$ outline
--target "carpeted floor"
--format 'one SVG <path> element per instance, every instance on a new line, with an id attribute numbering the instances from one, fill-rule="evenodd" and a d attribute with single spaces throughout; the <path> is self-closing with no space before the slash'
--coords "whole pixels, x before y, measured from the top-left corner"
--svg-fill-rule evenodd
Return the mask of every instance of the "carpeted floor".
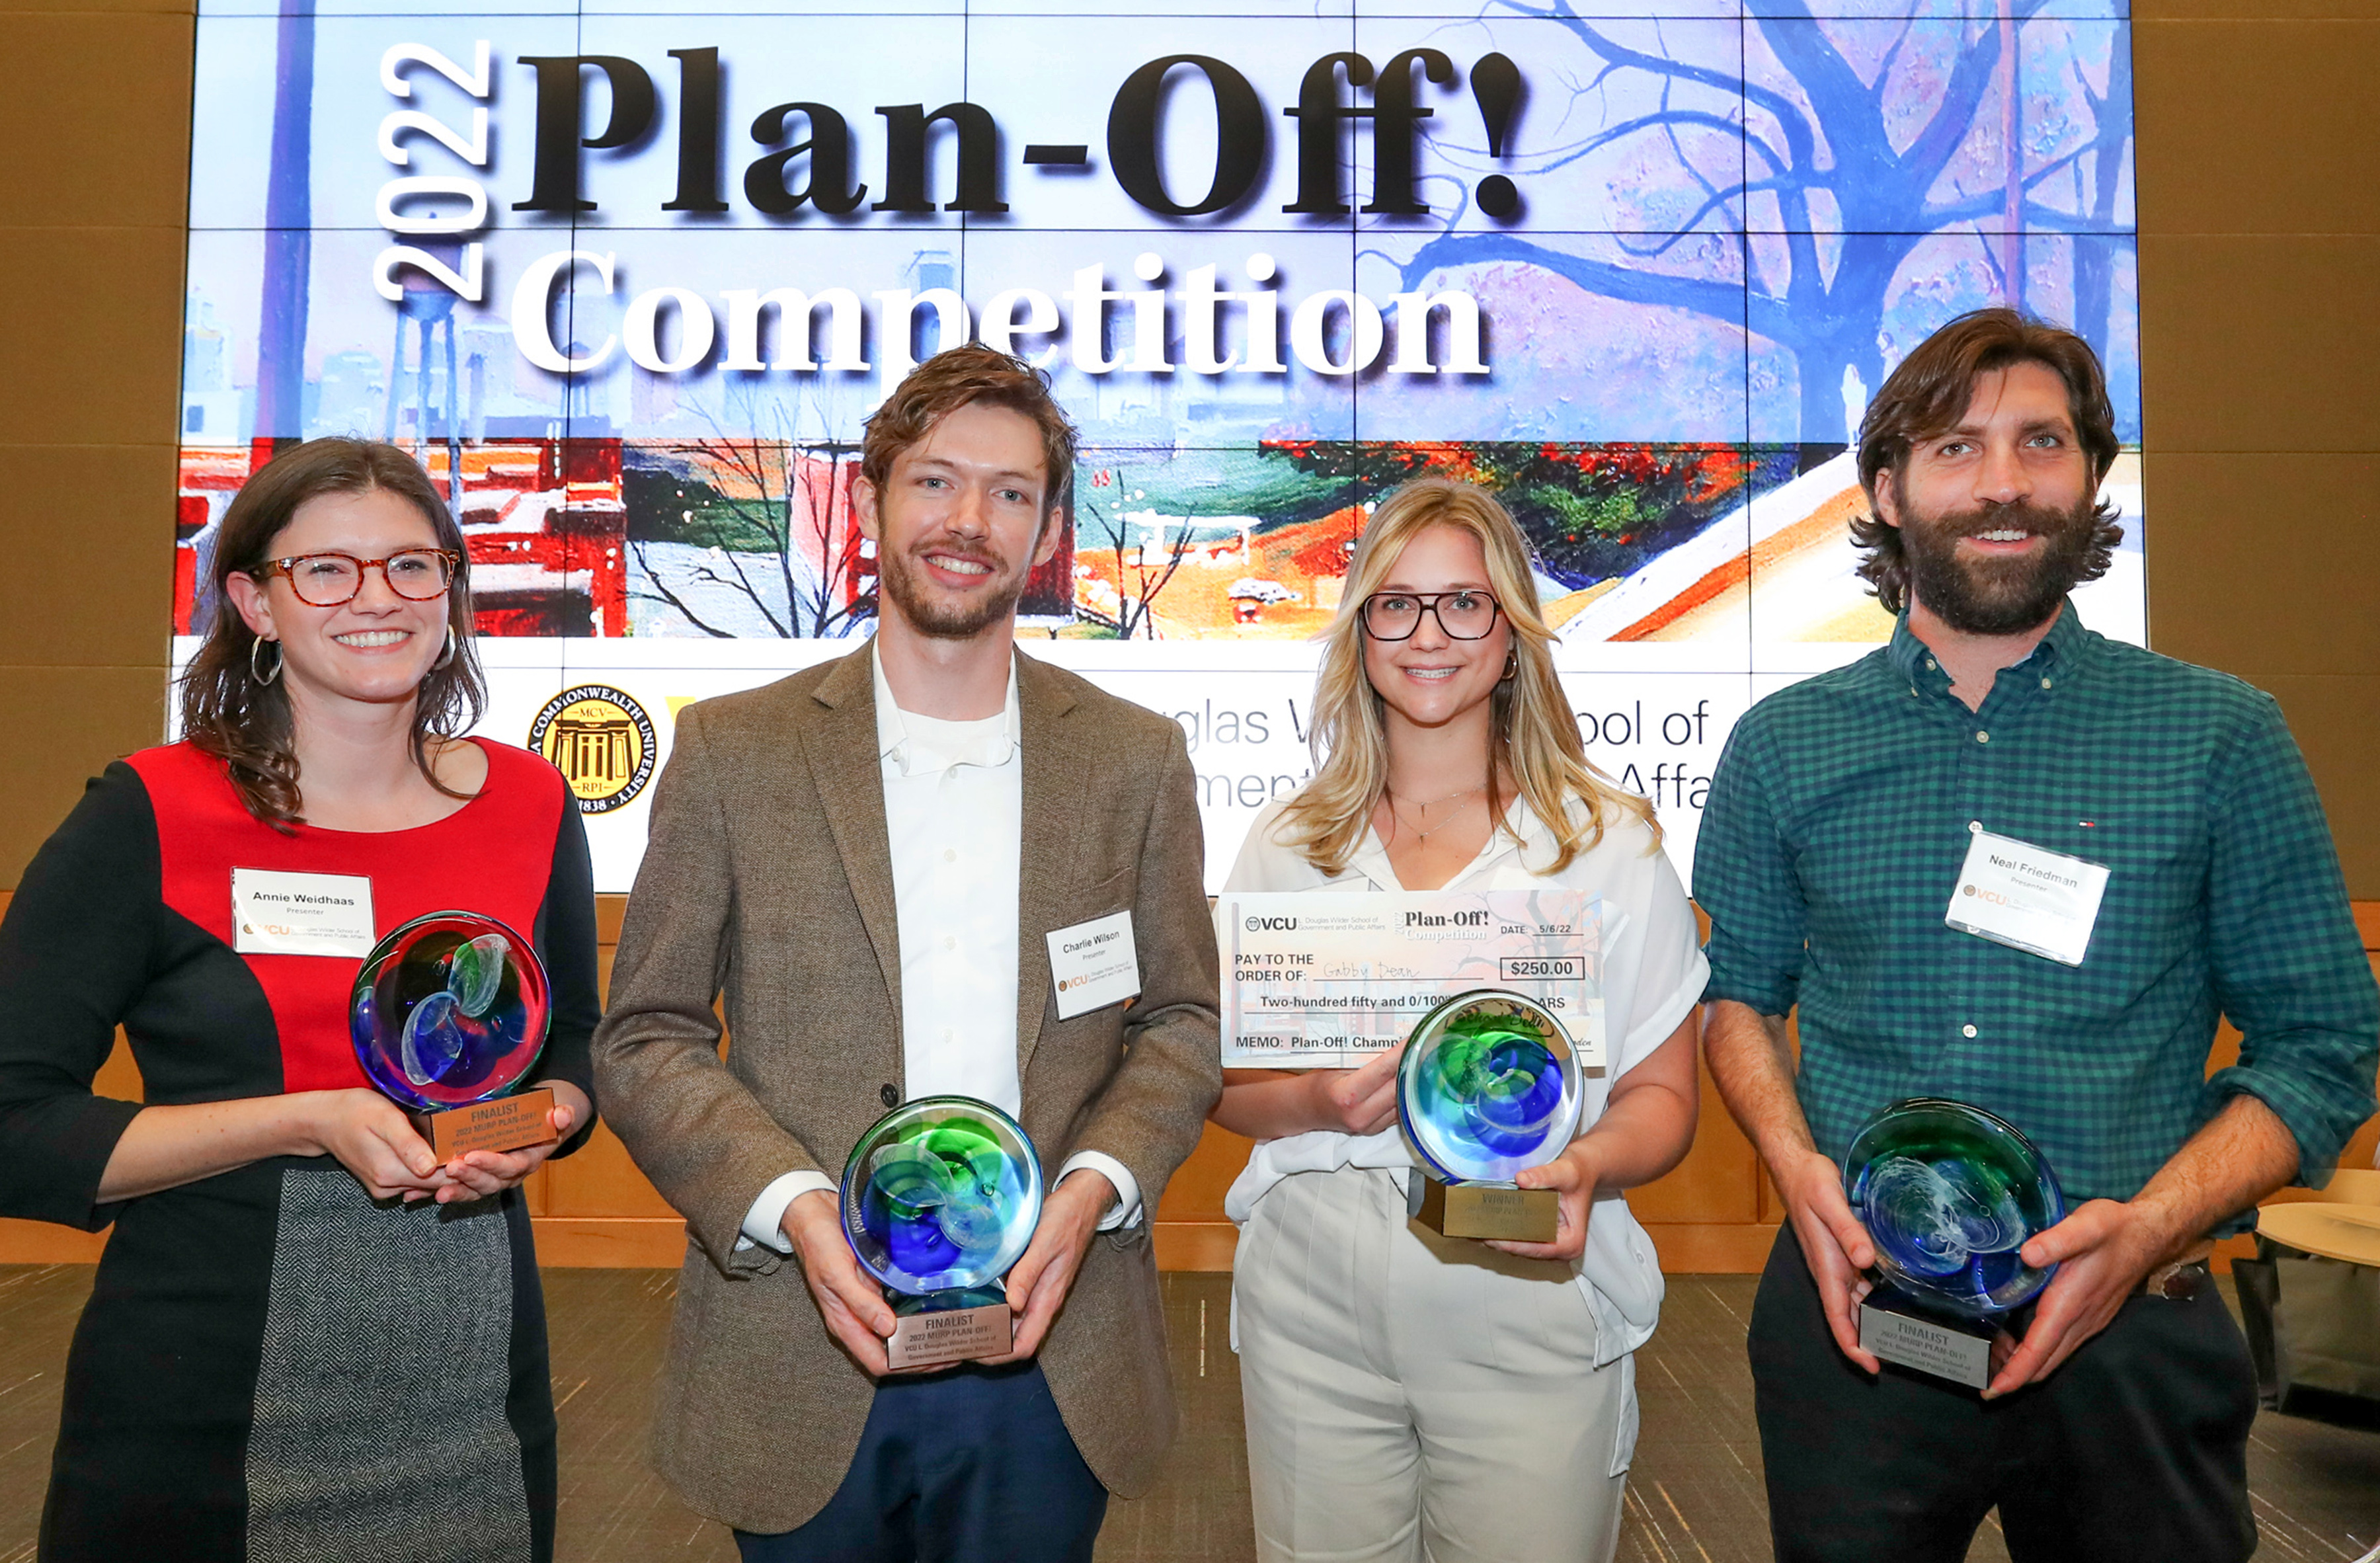
<path id="1" fill-rule="evenodd" d="M 563 1563 L 732 1562 L 736 1553 L 724 1529 L 691 1515 L 643 1464 L 643 1446 L 652 1375 L 665 1339 L 674 1278 L 671 1272 L 557 1270 L 545 1273 L 563 1453 L 559 1557 Z M 1643 1425 L 1620 1553 L 1625 1563 L 1756 1563 L 1769 1557 L 1758 1451 L 1742 1344 L 1755 1278 L 1672 1276 L 1661 1331 L 1638 1358 Z M 1102 1563 L 1218 1563 L 1252 1557 L 1236 1363 L 1228 1347 L 1228 1276 L 1171 1273 L 1164 1278 L 1174 1367 L 1184 1412 L 1184 1430 L 1161 1486 L 1138 1502 L 1112 1504 L 1098 1552 Z M 2380 1433 L 2267 1413 L 2260 1417 L 2249 1455 L 2264 1557 L 2350 1563 L 2380 1541 Z M 0 1266 L 0 1563 L 30 1561 L 57 1414 L 59 1364 L 92 1275 L 89 1266 Z M 1987 1525 L 1970 1558 L 2005 1559 L 1997 1533 Z"/>

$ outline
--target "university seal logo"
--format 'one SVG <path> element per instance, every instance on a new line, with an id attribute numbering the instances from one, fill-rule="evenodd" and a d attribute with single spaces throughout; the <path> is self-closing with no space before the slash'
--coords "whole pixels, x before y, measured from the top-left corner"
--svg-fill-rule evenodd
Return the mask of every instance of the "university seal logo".
<path id="1" fill-rule="evenodd" d="M 654 771 L 657 748 L 656 733 L 649 714 L 630 695 L 612 686 L 590 684 L 566 688 L 544 705 L 530 725 L 528 743 L 563 773 L 585 814 L 601 814 L 626 806 L 643 791 Z"/>

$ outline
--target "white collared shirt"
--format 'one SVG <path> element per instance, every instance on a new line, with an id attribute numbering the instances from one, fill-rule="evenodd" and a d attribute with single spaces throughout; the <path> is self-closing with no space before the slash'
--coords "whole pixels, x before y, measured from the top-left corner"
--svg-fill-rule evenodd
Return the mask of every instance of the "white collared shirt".
<path id="1" fill-rule="evenodd" d="M 1020 863 L 1023 809 L 1020 707 L 1013 663 L 1002 712 L 977 721 L 951 721 L 900 709 L 876 657 L 872 656 L 879 751 L 901 957 L 903 1055 L 905 1099 L 955 1094 L 988 1102 L 1014 1118 L 1022 1112 L 1017 1036 Z M 785 1173 L 762 1191 L 743 1222 L 744 1240 L 790 1252 L 780 1224 L 786 1206 L 802 1193 L 836 1188 L 824 1173 L 806 1170 Z M 1068 1157 L 1050 1186 L 1078 1168 L 1090 1166 L 1112 1182 L 1119 1199 L 1099 1223 L 1102 1230 L 1137 1222 L 1141 1212 L 1136 1181 L 1115 1157 L 1086 1149 Z"/>
<path id="2" fill-rule="evenodd" d="M 1538 875 L 1529 865 L 1551 863 L 1558 850 L 1552 831 L 1518 798 L 1507 808 L 1512 830 L 1495 830 L 1472 863 L 1441 887 L 1447 891 L 1480 891 L 1551 884 L 1597 895 L 1602 905 L 1602 985 L 1610 1063 L 1584 1079 L 1582 1130 L 1600 1118 L 1612 1083 L 1651 1054 L 1696 1007 L 1708 975 L 1694 913 L 1676 874 L 1642 821 L 1615 818 L 1594 847 L 1583 851 L 1559 874 Z M 1618 1192 L 1598 1194 L 1588 1226 L 1586 1250 L 1574 1266 L 1598 1327 L 1598 1366 L 1635 1349 L 1654 1331 L 1664 1287 L 1652 1242 Z M 1402 1171 L 1415 1165 L 1398 1128 L 1366 1136 L 1320 1130 L 1259 1142 L 1226 1197 L 1226 1215 L 1244 1224 L 1259 1200 L 1285 1176 L 1353 1168 Z M 1274 833 L 1285 805 L 1277 801 L 1259 811 L 1225 885 L 1230 891 L 1393 891 L 1402 889 L 1378 833 L 1368 830 L 1343 873 L 1329 878 Z"/>

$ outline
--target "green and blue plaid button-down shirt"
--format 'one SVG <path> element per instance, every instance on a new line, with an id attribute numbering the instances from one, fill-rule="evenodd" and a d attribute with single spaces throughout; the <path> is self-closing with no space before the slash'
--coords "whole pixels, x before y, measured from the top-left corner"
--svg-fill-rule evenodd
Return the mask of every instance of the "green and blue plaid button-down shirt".
<path id="1" fill-rule="evenodd" d="M 1980 711 L 1969 711 L 1904 619 L 1886 648 L 1761 700 L 1734 730 L 1713 782 L 1695 851 L 1694 895 L 1712 921 L 1708 1000 L 1732 1000 L 1772 1016 L 1800 1005 L 1799 1097 L 1820 1151 L 1840 1160 L 1864 1118 L 1896 1098 L 1937 1094 L 1981 1105 L 2018 1124 L 2046 1154 L 2071 1202 L 2131 1196 L 2232 1094 L 2264 1099 L 2296 1135 L 2302 1176 L 2321 1180 L 2374 1103 L 2380 997 L 2350 915 L 2334 846 L 2306 767 L 2273 699 L 2241 681 L 2088 632 L 2070 606 L 2027 660 L 1999 673 Z M 2084 960 L 2075 968 L 1949 927 L 1945 915 L 1974 828 L 2106 865 L 2112 872 Z M 2238 1065 L 2204 1077 L 2219 1014 L 2244 1034 Z"/>

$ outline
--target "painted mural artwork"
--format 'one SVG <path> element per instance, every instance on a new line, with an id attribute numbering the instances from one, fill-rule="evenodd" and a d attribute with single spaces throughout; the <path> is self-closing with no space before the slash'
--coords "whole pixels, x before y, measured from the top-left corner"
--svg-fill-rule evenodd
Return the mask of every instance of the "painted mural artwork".
<path id="1" fill-rule="evenodd" d="M 2125 454 L 2108 480 L 2128 533 L 2113 571 L 2080 598 L 2095 629 L 2144 637 L 2130 22 L 2122 0 L 2014 0 L 1988 17 L 1956 0 L 1627 0 L 1591 18 L 1560 1 L 1305 0 L 1158 7 L 920 0 L 901 17 L 761 15 L 539 0 L 499 18 L 310 0 L 201 0 L 183 406 L 176 634 L 205 629 L 196 593 L 227 500 L 280 443 L 333 432 L 395 440 L 420 457 L 464 523 L 499 736 L 516 743 L 555 691 L 596 679 L 658 714 L 843 653 L 874 623 L 874 558 L 851 513 L 867 416 L 910 365 L 944 345 L 983 339 L 1041 364 L 1084 437 L 1055 555 L 1032 579 L 1019 632 L 1038 653 L 1184 721 L 1219 881 L 1255 808 L 1301 781 L 1315 636 L 1340 607 L 1352 549 L 1377 499 L 1408 476 L 1440 473 L 1487 484 L 1522 521 L 1594 757 L 1661 807 L 1682 857 L 1726 731 L 1761 694 L 1865 652 L 1890 629 L 1857 578 L 1844 524 L 1863 504 L 1846 447 L 1868 396 L 1912 345 L 1959 311 L 2005 301 L 2080 330 L 2107 362 Z M 641 801 L 597 822 L 598 883 L 624 889 L 643 844 Z"/>

